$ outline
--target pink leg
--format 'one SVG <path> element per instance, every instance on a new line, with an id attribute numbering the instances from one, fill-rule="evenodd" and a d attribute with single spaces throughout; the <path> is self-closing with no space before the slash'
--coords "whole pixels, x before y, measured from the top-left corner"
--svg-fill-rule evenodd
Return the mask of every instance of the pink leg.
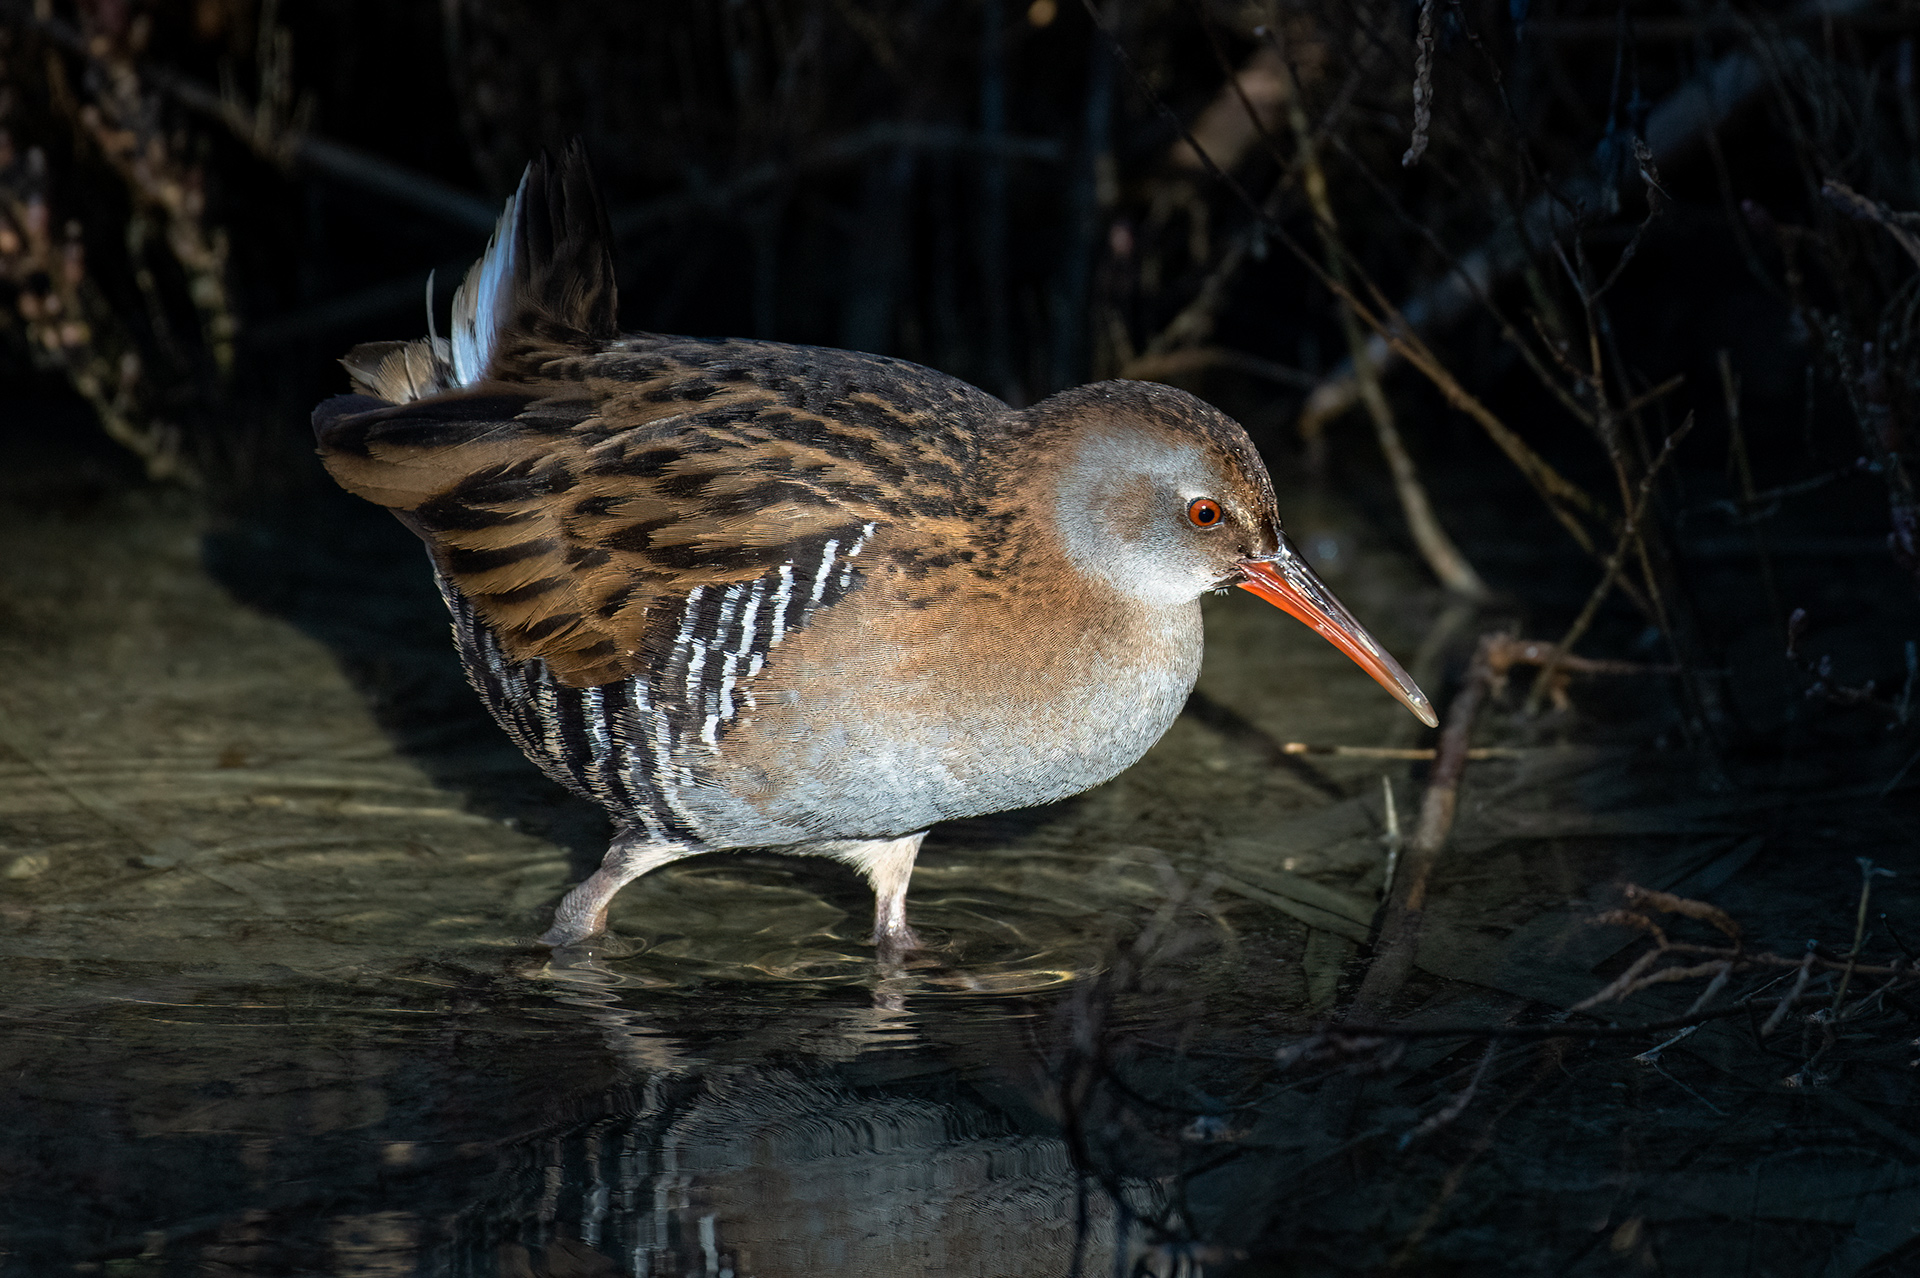
<path id="1" fill-rule="evenodd" d="M 617 892 L 629 882 L 668 863 L 695 854 L 695 850 L 683 844 L 649 842 L 642 836 L 623 831 L 614 838 L 599 869 L 569 892 L 556 909 L 552 925 L 540 938 L 540 943 L 556 947 L 577 944 L 605 930 L 608 906 Z"/>
<path id="2" fill-rule="evenodd" d="M 829 854 L 861 871 L 868 879 L 875 893 L 876 903 L 873 939 L 881 962 L 895 963 L 914 950 L 921 948 L 921 942 L 906 922 L 905 897 L 917 853 L 926 831 L 898 839 L 846 843 L 835 847 Z"/>

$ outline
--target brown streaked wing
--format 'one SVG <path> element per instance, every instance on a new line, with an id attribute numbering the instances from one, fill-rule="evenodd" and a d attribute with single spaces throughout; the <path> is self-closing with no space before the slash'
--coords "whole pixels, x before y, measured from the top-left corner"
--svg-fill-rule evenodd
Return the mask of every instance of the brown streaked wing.
<path id="1" fill-rule="evenodd" d="M 799 545 L 856 536 L 864 524 L 889 517 L 885 433 L 845 429 L 829 418 L 808 414 L 827 438 L 810 443 L 786 398 L 746 383 L 690 403 L 660 393 L 658 384 L 624 385 L 612 398 L 594 393 L 602 387 L 548 383 L 538 386 L 492 382 L 462 393 L 370 411 L 364 397 L 321 406 L 315 422 L 328 470 L 347 489 L 396 511 L 428 544 L 438 565 L 475 607 L 514 660 L 543 659 L 561 682 L 584 688 L 644 672 L 661 639 L 652 633 L 699 586 L 723 587 L 775 573 Z"/>

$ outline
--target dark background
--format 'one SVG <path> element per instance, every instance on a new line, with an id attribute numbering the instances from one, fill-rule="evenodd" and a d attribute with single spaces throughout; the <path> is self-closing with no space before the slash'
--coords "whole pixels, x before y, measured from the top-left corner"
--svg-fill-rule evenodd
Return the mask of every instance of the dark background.
<path id="1" fill-rule="evenodd" d="M 1516 902 L 1458 880 L 1456 934 L 1509 936 L 1527 965 L 1530 921 L 1622 867 L 1737 904 L 1758 949 L 1913 964 L 1920 795 L 1920 513 L 1909 456 L 1920 395 L 1920 5 L 1901 3 L 1224 3 L 1190 0 L 714 0 L 710 3 L 0 1 L 0 463 L 20 518 L 8 557 L 41 552 L 62 524 L 192 510 L 200 565 L 233 597 L 322 639 L 398 746 L 475 809 L 567 847 L 581 873 L 604 848 L 605 822 L 534 775 L 494 731 L 462 682 L 416 542 L 382 513 L 335 490 L 313 456 L 306 414 L 346 384 L 335 359 L 356 342 L 422 335 L 428 279 L 440 314 L 530 155 L 583 138 L 612 211 L 625 327 L 853 347 L 924 361 L 1022 405 L 1095 377 L 1167 379 L 1235 414 L 1268 457 L 1290 526 L 1342 593 L 1384 553 L 1421 573 L 1397 624 L 1428 627 L 1419 676 L 1444 709 L 1482 633 L 1518 632 L 1636 672 L 1564 679 L 1535 700 L 1523 667 L 1490 700 L 1479 739 L 1512 747 L 1600 745 L 1631 757 L 1632 781 L 1568 782 L 1554 803 L 1621 845 Z M 1594 1271 L 1804 1273 L 1914 1202 L 1913 994 L 1883 998 L 1848 1036 L 1801 1015 L 1763 1050 L 1733 1038 L 1676 1071 L 1724 1105 L 1678 1100 L 1616 1041 L 1503 1056 L 1473 1117 L 1400 1161 L 1398 1135 L 1481 1085 L 1480 1040 L 1435 1050 L 1389 1084 L 1352 1081 L 1389 1061 L 1331 1050 L 1308 1092 L 1272 1076 L 1273 1051 L 1326 1012 L 1271 1008 L 1237 987 L 1202 1066 L 1156 1041 L 1102 1038 L 1101 996 L 1185 999 L 1178 954 L 1150 981 L 1117 961 L 1052 1015 L 1042 1129 L 1070 1134 L 1076 1174 L 1193 1188 L 1193 1212 L 1150 1222 L 1159 1251 L 1231 1273 L 1495 1272 L 1577 1254 Z M 546 1015 L 545 988 L 462 978 L 431 1017 L 491 1009 L 503 1042 L 395 1065 L 396 1096 L 456 1097 L 495 1056 L 544 1082 L 513 1017 Z M 1680 1185 L 1697 1166 L 1709 1228 L 1657 1201 L 1570 1225 L 1583 1185 L 1529 1208 L 1509 1187 L 1546 1182 L 1574 1146 L 1597 1177 L 1641 1159 Z M 1397 485 L 1355 386 L 1338 280 L 1384 328 L 1402 312 L 1426 355 L 1382 370 L 1383 402 L 1411 467 Z M 545 1131 L 584 1167 L 600 1148 L 531 1084 L 515 1087 L 511 1224 L 544 1213 Z M 92 1227 L 111 1240 L 71 1254 L 132 1262 L 153 1222 L 117 1200 L 111 1167 L 57 1199 L 83 1223 L 41 1226 L 46 1256 Z M 1637 837 L 1688 805 L 1747 822 L 1705 860 Z M 1441 587 L 1404 503 L 1417 488 L 1485 589 Z M 1617 941 L 1550 995 L 1529 985 L 1523 1019 L 1555 1015 L 1627 966 Z M 1769 1217 L 1739 1179 L 1787 1146 L 1810 1154 Z M 1184 1133 L 1239 1095 L 1248 1141 L 1217 1156 Z M 1197 701 L 1192 718 L 1295 769 L 1229 705 Z M 1849 1273 L 1908 1273 L 1920 1244 L 1874 1235 Z M 35 1057 L 93 1112 L 84 1041 Z M 567 1100 L 637 1128 L 631 1095 L 594 1077 Z M 1494 1013 L 1425 976 L 1392 1012 L 1433 997 L 1451 1019 Z M 1482 295 L 1448 305 L 1444 281 L 1458 262 L 1492 262 Z M 1866 1177 L 1845 1209 L 1808 1209 L 1835 1165 Z M 955 838 L 982 856 L 1046 819 L 1018 817 Z M 729 1016 L 787 1021 L 793 1008 L 726 985 Z M 1316 223 L 1313 174 L 1287 103 L 1297 103 L 1338 229 Z M 1904 870 L 1854 913 L 1861 855 Z M 1368 1193 L 1444 1186 L 1395 1210 L 1392 1249 Z M 1370 798 L 1377 776 L 1309 773 L 1330 799 Z M 1286 1132 L 1317 1123 L 1332 1147 L 1290 1164 Z M 366 1166 L 365 1199 L 380 1210 L 414 1192 Z M 59 1189 L 66 1153 L 0 1171 Z M 1514 458 L 1552 466 L 1570 486 L 1546 501 Z M 1560 865 L 1548 821 L 1520 859 Z M 469 1182 L 449 1172 L 433 1182 L 455 1213 Z M 1459 1218 L 1437 1214 L 1478 1158 Z M 294 1194 L 275 1222 L 323 1218 Z M 1618 543 L 1619 579 L 1586 609 Z M 1696 983 L 1645 1015 L 1684 1013 Z M 1646 516 L 1624 536 L 1622 515 L 1646 490 Z M 106 1080 L 138 1106 L 139 1074 Z M 1318 1192 L 1347 1215 L 1295 1209 Z"/>
<path id="2" fill-rule="evenodd" d="M 1580 607 L 1628 494 L 1667 433 L 1691 412 L 1697 426 L 1653 493 L 1654 573 L 1675 597 L 1665 620 L 1610 595 L 1591 640 L 1624 656 L 1652 622 L 1696 681 L 1785 641 L 1786 614 L 1806 606 L 1813 629 L 1844 625 L 1863 599 L 1915 595 L 1911 482 L 1898 460 L 1913 392 L 1912 260 L 1895 233 L 1820 192 L 1837 179 L 1891 216 L 1918 203 L 1911 15 L 1904 6 L 1441 5 L 1433 28 L 1430 146 L 1407 167 L 1418 6 L 1111 3 L 1099 29 L 1079 3 L 783 3 L 588 6 L 500 3 L 271 5 L 207 0 L 7 11 L 1 188 L 20 232 L 0 256 L 0 370 L 13 404 L 42 403 L 81 432 L 76 385 L 158 480 L 191 484 L 217 509 L 246 516 L 332 498 L 306 447 L 305 412 L 343 384 L 333 359 L 356 341 L 419 334 L 428 269 L 442 307 L 529 154 L 583 137 L 612 206 L 627 327 L 849 346 L 924 360 L 1020 403 L 1104 375 L 1172 378 L 1244 420 L 1285 486 L 1333 484 L 1392 539 L 1408 536 L 1362 412 L 1315 432 L 1307 395 L 1345 366 L 1347 343 L 1328 287 L 1280 84 L 1297 81 L 1359 290 L 1406 305 L 1479 248 L 1501 259 L 1483 299 L 1427 325 L 1438 363 L 1595 500 L 1593 557 L 1580 553 L 1473 421 L 1402 363 L 1384 375 L 1408 447 L 1451 534 L 1512 612 L 1553 632 Z M 1693 743 L 1717 750 L 1782 725 L 1778 668 L 1759 704 L 1684 687 Z M 1835 637 L 1838 683 L 1897 690 L 1906 677 L 1903 636 Z M 1652 220 L 1632 140 L 1652 127 L 1660 192 Z M 1581 302 L 1630 246 L 1634 253 L 1586 322 Z M 1741 439 L 1732 438 L 1720 353 L 1738 384 Z M 1860 550 L 1904 519 L 1903 556 Z M 1618 429 L 1574 417 L 1598 393 Z M 11 434 L 43 436 L 36 412 L 13 411 Z M 1191 126 L 1218 173 L 1191 158 L 1181 128 Z M 1761 555 L 1768 520 L 1797 530 Z M 1532 209 L 1525 244 L 1512 244 L 1513 211 Z M 1822 597 L 1840 560 L 1848 599 Z M 1591 387 L 1590 330 L 1603 361 Z"/>

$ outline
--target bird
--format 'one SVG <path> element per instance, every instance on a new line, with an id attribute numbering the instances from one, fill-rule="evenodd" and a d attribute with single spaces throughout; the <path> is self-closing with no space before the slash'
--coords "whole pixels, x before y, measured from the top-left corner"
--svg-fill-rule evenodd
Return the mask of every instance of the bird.
<path id="1" fill-rule="evenodd" d="M 579 142 L 530 162 L 487 247 L 454 296 L 449 331 L 409 340 L 360 344 L 342 359 L 353 389 L 319 404 L 312 418 L 323 466 L 348 491 L 388 509 L 425 543 L 467 677 L 501 728 L 549 777 L 607 810 L 615 830 L 600 867 L 563 897 L 540 943 L 575 947 L 603 934 L 614 894 L 646 873 L 695 854 L 762 849 L 832 858 L 862 872 L 874 889 L 876 958 L 896 964 L 922 946 L 907 920 L 906 891 L 920 844 L 935 823 L 1060 801 L 1120 774 L 1168 730 L 1196 682 L 1202 653 L 1201 596 L 1238 586 L 1294 615 L 1336 646 L 1430 727 L 1437 721 L 1427 697 L 1316 576 L 1282 530 L 1269 473 L 1243 427 L 1195 396 L 1165 385 L 1116 379 L 1080 386 L 1019 409 L 955 377 L 894 357 L 769 341 L 620 332 L 609 217 Z"/>

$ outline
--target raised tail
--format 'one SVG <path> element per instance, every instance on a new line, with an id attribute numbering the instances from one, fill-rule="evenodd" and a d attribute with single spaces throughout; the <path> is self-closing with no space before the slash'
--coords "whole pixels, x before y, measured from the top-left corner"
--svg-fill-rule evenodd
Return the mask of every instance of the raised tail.
<path id="1" fill-rule="evenodd" d="M 484 255 L 470 270 L 453 298 L 451 339 L 433 335 L 412 341 L 365 343 L 342 359 L 358 394 L 396 405 L 495 379 L 511 381 L 535 374 L 540 362 L 560 349 L 588 347 L 617 336 L 617 296 L 607 215 L 580 142 L 576 139 L 556 162 L 544 152 L 529 165 L 515 194 L 510 198 Z"/>
<path id="2" fill-rule="evenodd" d="M 467 387 L 489 377 L 510 380 L 532 372 L 534 363 L 557 348 L 590 346 L 617 336 L 617 295 L 607 215 L 580 142 L 576 138 L 556 163 L 544 152 L 529 165 L 514 196 L 509 201 L 484 257 L 472 268 L 454 298 L 451 351 L 454 384 Z"/>

